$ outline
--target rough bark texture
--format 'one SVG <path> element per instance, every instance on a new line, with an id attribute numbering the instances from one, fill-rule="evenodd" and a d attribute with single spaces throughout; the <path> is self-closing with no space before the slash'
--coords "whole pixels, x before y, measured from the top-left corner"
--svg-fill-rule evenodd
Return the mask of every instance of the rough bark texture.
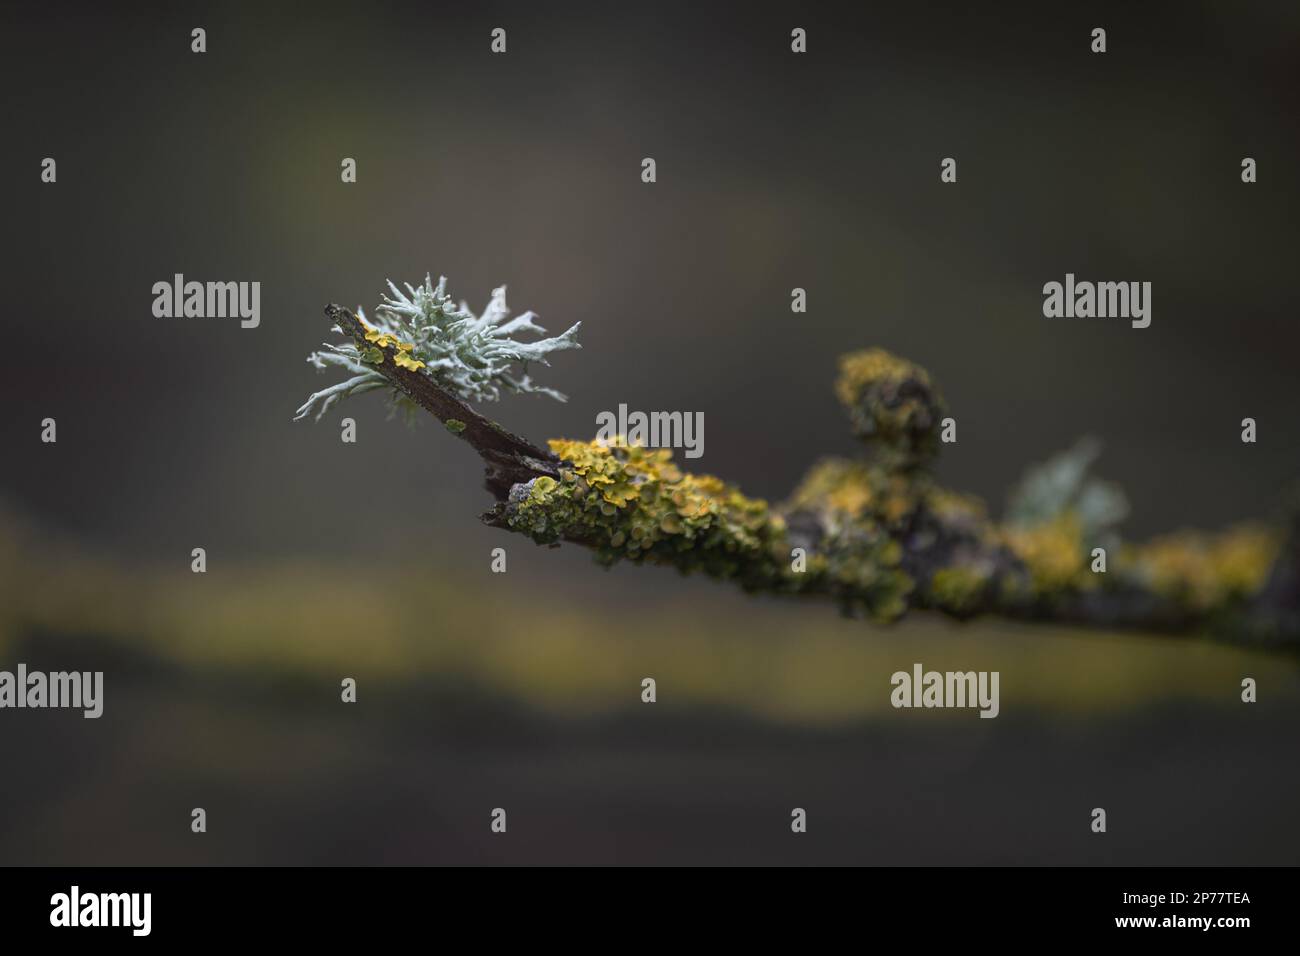
<path id="1" fill-rule="evenodd" d="M 1067 496 L 1046 511 L 999 524 L 989 519 L 981 501 L 937 486 L 928 470 L 940 447 L 946 406 L 924 369 L 876 349 L 843 357 L 836 391 L 866 452 L 860 460 L 827 459 L 813 466 L 785 504 L 773 507 L 712 476 L 684 473 L 669 452 L 625 445 L 553 439 L 544 451 L 474 411 L 428 376 L 393 364 L 389 350 L 377 368 L 389 381 L 475 448 L 488 466 L 486 485 L 498 502 L 483 520 L 548 545 L 566 541 L 592 549 L 601 562 L 655 562 L 734 581 L 748 591 L 832 597 L 844 610 L 891 622 L 913 609 L 935 610 L 960 619 L 983 614 L 1175 633 L 1193 633 L 1293 649 L 1300 644 L 1300 508 L 1293 509 L 1286 527 L 1242 526 L 1215 533 L 1182 532 L 1135 546 L 1121 542 L 1115 529 L 1089 517 L 1086 494 Z M 332 304 L 326 315 L 362 346 L 365 328 L 349 310 Z M 1097 571 L 1097 547 L 1105 547 L 1105 571 Z"/>

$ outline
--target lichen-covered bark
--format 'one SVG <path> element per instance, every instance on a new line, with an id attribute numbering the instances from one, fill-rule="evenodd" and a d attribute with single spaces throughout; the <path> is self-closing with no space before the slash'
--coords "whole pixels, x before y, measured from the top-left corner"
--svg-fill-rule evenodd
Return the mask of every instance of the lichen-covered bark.
<path id="1" fill-rule="evenodd" d="M 462 400 L 441 387 L 430 376 L 398 363 L 401 353 L 397 345 L 367 341 L 367 329 L 353 312 L 333 303 L 324 312 L 343 334 L 350 336 L 359 347 L 369 352 L 372 366 L 413 401 L 444 423 L 450 432 L 472 444 L 487 464 L 486 487 L 499 498 L 505 498 L 513 484 L 541 475 L 555 475 L 558 462 L 554 455 L 509 432 L 498 424 L 475 411 Z"/>
<path id="2" fill-rule="evenodd" d="M 865 450 L 859 460 L 828 459 L 814 465 L 784 503 L 771 505 L 714 476 L 685 473 L 668 452 L 616 443 L 553 440 L 545 452 L 504 431 L 418 373 L 381 365 L 379 370 L 444 422 L 468 425 L 453 431 L 473 445 L 489 464 L 489 487 L 500 501 L 483 519 L 544 544 L 575 543 L 593 550 L 598 560 L 664 564 L 734 582 L 749 591 L 828 596 L 848 612 L 893 622 L 912 609 L 933 610 L 961 619 L 984 614 L 1183 632 L 1202 631 L 1224 638 L 1294 646 L 1300 643 L 1300 529 L 1244 525 L 1216 533 L 1183 531 L 1141 544 L 1122 543 L 1114 526 L 1117 491 L 1084 475 L 1092 454 L 1084 445 L 1026 484 L 1023 505 L 1005 522 L 992 521 L 980 500 L 938 486 L 928 470 L 939 450 L 946 409 L 926 370 L 877 349 L 844 356 L 835 389 Z M 1094 547 L 1106 549 L 1106 570 L 1095 569 Z M 334 315 L 346 333 L 361 329 Z"/>

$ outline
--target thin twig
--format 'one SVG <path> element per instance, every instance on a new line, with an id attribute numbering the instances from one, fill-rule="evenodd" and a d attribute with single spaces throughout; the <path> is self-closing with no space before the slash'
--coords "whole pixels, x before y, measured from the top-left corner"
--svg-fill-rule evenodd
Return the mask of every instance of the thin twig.
<path id="1" fill-rule="evenodd" d="M 324 313 L 363 350 L 378 348 L 385 360 L 371 366 L 412 400 L 440 420 L 452 432 L 469 443 L 485 461 L 487 471 L 485 485 L 499 501 L 505 501 L 512 485 L 540 476 L 558 477 L 558 458 L 548 450 L 541 449 L 477 412 L 463 401 L 440 386 L 429 376 L 396 365 L 393 360 L 399 351 L 393 346 L 382 347 L 365 340 L 365 328 L 355 314 L 345 307 L 331 303 Z"/>

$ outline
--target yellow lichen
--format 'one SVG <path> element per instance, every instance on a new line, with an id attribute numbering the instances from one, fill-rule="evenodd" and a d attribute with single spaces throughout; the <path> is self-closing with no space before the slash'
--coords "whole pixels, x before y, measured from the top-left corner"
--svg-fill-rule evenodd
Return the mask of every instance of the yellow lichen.
<path id="1" fill-rule="evenodd" d="M 871 449 L 878 464 L 889 469 L 910 472 L 923 467 L 937 452 L 940 422 L 944 414 L 944 403 L 924 369 L 878 348 L 841 356 L 840 373 L 835 386 L 837 396 L 847 409 L 855 432 Z"/>
<path id="2" fill-rule="evenodd" d="M 871 467 L 866 463 L 827 458 L 810 469 L 792 495 L 790 502 L 791 507 L 810 510 L 828 508 L 850 517 L 857 517 L 873 505 L 874 497 L 871 487 Z"/>
<path id="3" fill-rule="evenodd" d="M 402 341 L 391 333 L 380 331 L 363 323 L 365 330 L 364 336 L 365 340 L 381 348 L 393 347 L 404 353 L 408 353 L 414 351 L 414 344 Z"/>
<path id="4" fill-rule="evenodd" d="M 938 570 L 931 578 L 927 597 L 933 606 L 958 617 L 967 617 L 980 609 L 990 584 L 989 576 L 974 568 L 960 566 Z"/>
<path id="5" fill-rule="evenodd" d="M 1230 601 L 1250 596 L 1262 587 L 1279 551 L 1280 541 L 1277 532 L 1251 526 L 1241 526 L 1216 534 L 1186 531 L 1161 536 L 1141 545 L 1128 547 L 1121 552 L 1121 567 L 1156 592 L 1198 611 L 1220 607 Z"/>
<path id="6" fill-rule="evenodd" d="M 982 522 L 987 520 L 987 509 L 985 503 L 978 497 L 953 491 L 945 488 L 934 487 L 927 496 L 927 505 L 936 516 L 945 521 L 952 521 L 963 519 L 974 522 Z"/>
<path id="7" fill-rule="evenodd" d="M 1003 541 L 1027 567 L 1034 596 L 1041 598 L 1053 596 L 1068 591 L 1092 586 L 1096 583 L 1088 568 L 1079 519 L 1073 512 L 1066 512 L 1052 520 L 1031 526 L 1005 528 L 1002 532 Z"/>
<path id="8" fill-rule="evenodd" d="M 393 362 L 398 366 L 412 371 L 416 371 L 425 367 L 425 363 L 421 361 L 414 359 L 404 351 L 399 351 L 394 357 Z"/>
<path id="9" fill-rule="evenodd" d="M 511 526 L 541 541 L 576 539 L 595 546 L 605 560 L 655 558 L 686 568 L 703 567 L 714 573 L 747 577 L 775 575 L 785 528 L 782 518 L 771 513 L 766 501 L 749 498 L 715 476 L 685 474 L 672 462 L 672 452 L 628 445 L 620 439 L 611 443 L 552 440 L 549 447 L 563 460 L 559 481 L 543 476 L 531 482 L 526 499 L 512 502 L 507 519 Z"/>
<path id="10" fill-rule="evenodd" d="M 835 384 L 836 395 L 844 405 L 850 406 L 857 402 L 864 389 L 886 382 L 901 382 L 911 377 L 928 386 L 930 382 L 928 374 L 923 368 L 881 349 L 869 349 L 842 355 L 839 360 L 839 375 Z"/>

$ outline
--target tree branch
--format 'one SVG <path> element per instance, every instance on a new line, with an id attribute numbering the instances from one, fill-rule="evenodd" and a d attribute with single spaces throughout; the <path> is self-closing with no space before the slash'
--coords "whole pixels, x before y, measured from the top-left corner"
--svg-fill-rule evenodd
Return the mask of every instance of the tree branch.
<path id="1" fill-rule="evenodd" d="M 394 386 L 441 421 L 451 432 L 469 443 L 485 461 L 487 468 L 485 486 L 501 501 L 507 499 L 511 486 L 544 475 L 557 478 L 558 458 L 549 451 L 540 449 L 475 411 L 466 403 L 437 384 L 430 376 L 398 366 L 394 361 L 399 351 L 392 345 L 382 346 L 366 342 L 365 328 L 355 314 L 341 306 L 331 303 L 324 312 L 361 349 L 376 349 L 383 354 L 385 360 L 372 366 Z"/>
<path id="2" fill-rule="evenodd" d="M 748 591 L 832 597 L 844 610 L 891 622 L 913 609 L 938 611 L 961 620 L 981 614 L 1179 633 L 1202 632 L 1217 637 L 1296 649 L 1300 639 L 1300 506 L 1286 528 L 1245 526 L 1218 533 L 1184 532 L 1135 546 L 1122 543 L 1114 526 L 1127 508 L 1117 488 L 1086 477 L 1095 449 L 1084 444 L 1029 474 L 1006 523 L 993 523 L 979 500 L 941 488 L 928 473 L 939 447 L 946 406 L 924 369 L 876 349 L 843 357 L 836 391 L 867 454 L 861 460 L 827 460 L 814 465 L 786 503 L 773 507 L 712 476 L 684 473 L 668 452 L 623 444 L 556 440 L 545 451 L 476 412 L 426 373 L 398 366 L 392 345 L 380 348 L 383 360 L 366 364 L 474 447 L 487 464 L 486 485 L 498 502 L 483 518 L 491 525 L 522 533 L 542 544 L 570 542 L 592 549 L 603 564 L 626 560 L 670 565 L 734 581 Z M 372 349 L 365 326 L 347 309 L 332 304 L 325 312 L 361 349 Z"/>

